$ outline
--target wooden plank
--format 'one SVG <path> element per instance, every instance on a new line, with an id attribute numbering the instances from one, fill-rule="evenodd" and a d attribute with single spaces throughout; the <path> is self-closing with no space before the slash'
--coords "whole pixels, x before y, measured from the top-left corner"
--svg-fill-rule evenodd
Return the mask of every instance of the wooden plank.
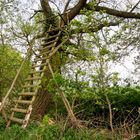
<path id="1" fill-rule="evenodd" d="M 21 86 L 24 88 L 32 88 L 40 86 L 37 84 L 33 84 L 35 85 L 27 85 Z"/>
<path id="2" fill-rule="evenodd" d="M 32 106 L 31 104 L 28 108 L 28 112 L 25 117 L 24 122 L 22 126 L 22 128 L 26 128 L 27 125 L 29 121 L 32 111 Z"/>
<path id="3" fill-rule="evenodd" d="M 62 31 L 64 27 L 65 26 L 61 27 L 60 27 L 52 29 L 47 31 L 47 33 L 50 33 L 56 31 Z"/>
<path id="4" fill-rule="evenodd" d="M 42 69 L 42 70 L 30 72 L 29 74 L 41 73 L 45 71 L 45 70 Z"/>
<path id="5" fill-rule="evenodd" d="M 40 54 L 41 56 L 49 54 L 51 51 L 51 49 L 48 51 L 44 51 Z M 52 46 L 51 48 L 52 48 L 56 46 Z"/>
<path id="6" fill-rule="evenodd" d="M 36 58 L 34 61 L 34 63 L 39 62 L 46 60 L 46 57 L 42 57 L 44 58 Z"/>
<path id="7" fill-rule="evenodd" d="M 27 78 L 26 81 L 28 81 L 39 80 L 42 78 L 40 77 L 34 77 L 32 78 Z"/>
<path id="8" fill-rule="evenodd" d="M 33 68 L 44 66 L 47 64 L 45 63 L 41 63 L 43 64 L 33 64 L 32 67 Z"/>
<path id="9" fill-rule="evenodd" d="M 45 55 L 49 54 L 51 50 L 45 51 L 46 50 L 42 51 L 38 56 L 40 57 L 37 58 L 41 58 L 45 53 Z M 51 48 L 52 48 L 52 47 L 51 46 Z"/>
<path id="10" fill-rule="evenodd" d="M 34 92 L 23 92 L 25 93 L 20 93 L 19 96 L 35 96 L 37 94 Z"/>
<path id="11" fill-rule="evenodd" d="M 57 42 L 58 39 L 56 39 L 51 41 L 50 41 L 43 44 L 40 45 L 42 46 L 46 46 L 53 43 Z"/>
<path id="12" fill-rule="evenodd" d="M 24 100 L 14 100 L 14 102 L 22 104 L 32 104 L 32 101 Z"/>
<path id="13" fill-rule="evenodd" d="M 49 46 L 39 48 L 38 51 L 42 51 L 41 52 L 48 48 L 48 49 L 54 47 L 56 45 L 52 44 L 51 45 L 47 45 Z"/>
<path id="14" fill-rule="evenodd" d="M 47 40 L 55 38 L 60 36 L 60 31 L 58 34 L 51 36 L 47 37 L 49 38 L 42 39 L 42 41 L 47 41 Z"/>
<path id="15" fill-rule="evenodd" d="M 12 108 L 11 110 L 15 112 L 26 113 L 28 113 L 28 110 L 26 109 Z"/>
<path id="16" fill-rule="evenodd" d="M 24 121 L 25 120 L 14 117 L 10 117 L 9 119 L 14 122 L 18 122 L 17 123 L 23 124 Z"/>

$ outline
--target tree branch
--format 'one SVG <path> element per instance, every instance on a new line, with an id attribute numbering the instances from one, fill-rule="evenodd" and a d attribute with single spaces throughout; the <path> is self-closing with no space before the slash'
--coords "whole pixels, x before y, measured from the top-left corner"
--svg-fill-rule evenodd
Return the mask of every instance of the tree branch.
<path id="1" fill-rule="evenodd" d="M 104 28 L 105 27 L 116 26 L 120 24 L 120 22 L 111 22 L 107 24 L 104 24 L 102 23 L 96 26 L 87 28 L 86 29 L 84 28 L 80 28 L 77 30 L 78 29 L 73 29 L 71 32 L 71 34 L 82 33 L 95 32 L 96 32 Z"/>
<path id="2" fill-rule="evenodd" d="M 117 10 L 105 7 L 101 6 L 91 6 L 91 5 L 89 2 L 86 6 L 86 9 L 91 10 L 98 11 L 96 12 L 105 11 L 105 13 L 110 14 L 108 15 L 112 15 L 118 17 L 127 18 L 131 18 L 140 19 L 140 13 L 136 13 L 121 11 Z"/>
<path id="3" fill-rule="evenodd" d="M 84 8 L 86 4 L 87 0 L 79 0 L 78 4 L 73 7 L 66 15 L 64 12 L 64 17 L 66 24 L 68 20 L 71 21 L 74 17 L 80 13 L 80 10 Z"/>
<path id="4" fill-rule="evenodd" d="M 131 12 L 139 5 L 140 1 L 140 0 L 133 6 L 133 8 L 129 11 Z"/>
<path id="5" fill-rule="evenodd" d="M 42 10 L 34 10 L 34 14 L 29 18 L 31 20 L 37 13 L 42 12 L 44 11 Z"/>
<path id="6" fill-rule="evenodd" d="M 72 0 L 68 0 L 65 6 L 63 13 L 66 12 L 69 5 L 71 1 Z"/>

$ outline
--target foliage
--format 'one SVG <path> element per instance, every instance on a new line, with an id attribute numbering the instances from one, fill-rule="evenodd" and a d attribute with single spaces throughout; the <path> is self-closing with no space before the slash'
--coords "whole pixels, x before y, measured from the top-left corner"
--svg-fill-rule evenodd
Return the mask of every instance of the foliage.
<path id="1" fill-rule="evenodd" d="M 1 80 L 0 89 L 0 94 L 3 95 L 5 94 L 9 87 L 10 87 L 13 80 L 23 60 L 23 58 L 22 58 L 20 53 L 11 47 L 7 45 L 1 45 L 0 48 L 0 82 Z M 22 82 L 25 78 L 28 72 L 29 68 L 29 63 L 25 65 L 24 64 L 24 69 L 22 69 L 22 70 L 19 77 L 17 83 L 16 82 L 17 91 L 18 89 L 21 85 Z M 22 79 L 21 77 L 22 74 Z"/>
<path id="2" fill-rule="evenodd" d="M 60 76 L 56 75 L 56 80 L 68 99 L 72 107 L 78 118 L 82 119 L 83 120 L 91 120 L 94 124 L 94 120 L 91 119 L 94 118 L 98 119 L 98 117 L 102 117 L 105 119 L 101 121 L 108 122 L 108 123 L 104 124 L 104 127 L 109 127 L 109 120 L 108 121 L 109 116 L 108 111 L 109 113 L 108 107 L 108 103 L 107 103 L 105 95 L 103 94 L 101 89 L 97 87 L 89 87 L 88 83 L 86 82 L 79 82 L 81 81 L 76 82 L 72 80 L 68 79 L 65 79 Z M 129 86 L 120 86 L 116 85 L 111 87 L 106 88 L 107 95 L 111 103 L 113 115 L 113 120 L 114 126 L 121 122 L 122 124 L 124 121 L 129 121 L 129 117 L 133 118 L 134 120 L 139 116 L 138 109 L 140 105 L 139 98 L 140 100 L 140 87 L 138 86 L 134 87 L 134 86 L 127 87 Z M 57 106 L 56 105 L 57 108 L 52 107 L 49 113 L 53 117 L 55 118 L 56 113 L 55 112 L 57 109 L 57 115 L 58 119 L 61 116 L 66 117 L 67 113 L 63 103 L 60 98 L 59 93 L 57 95 L 57 91 L 53 91 L 56 93 L 54 97 L 54 101 Z"/>
<path id="3" fill-rule="evenodd" d="M 4 131 L 6 123 L 6 122 L 0 115 L 0 131 Z"/>

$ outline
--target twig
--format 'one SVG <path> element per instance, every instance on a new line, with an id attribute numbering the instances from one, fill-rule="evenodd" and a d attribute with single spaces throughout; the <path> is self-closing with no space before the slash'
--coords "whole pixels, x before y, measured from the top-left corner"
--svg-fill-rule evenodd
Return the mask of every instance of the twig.
<path id="1" fill-rule="evenodd" d="M 110 125 L 112 133 L 114 133 L 114 130 L 112 120 L 113 120 L 112 113 L 111 104 L 109 99 L 106 93 L 105 94 L 106 100 L 108 104 L 109 110 L 109 115 L 110 119 L 109 122 L 110 120 Z"/>
<path id="2" fill-rule="evenodd" d="M 66 12 L 69 5 L 71 1 L 72 0 L 68 0 L 65 6 L 63 13 L 65 13 Z"/>
<path id="3" fill-rule="evenodd" d="M 33 17 L 32 15 L 29 19 L 31 20 L 37 13 L 42 12 L 44 11 L 42 10 L 34 10 L 35 14 L 34 12 Z"/>
<path id="4" fill-rule="evenodd" d="M 139 0 L 130 11 L 130 12 L 134 11 L 135 8 L 139 5 L 140 1 L 140 0 Z"/>
<path id="5" fill-rule="evenodd" d="M 50 2 L 56 6 L 57 10 L 61 13 L 60 9 L 59 8 L 56 3 L 51 0 L 48 1 Z"/>

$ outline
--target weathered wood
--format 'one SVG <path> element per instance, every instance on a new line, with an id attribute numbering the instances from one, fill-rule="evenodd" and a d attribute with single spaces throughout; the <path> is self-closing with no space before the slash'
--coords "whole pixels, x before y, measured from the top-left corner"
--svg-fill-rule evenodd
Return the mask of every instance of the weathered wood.
<path id="1" fill-rule="evenodd" d="M 39 80 L 42 78 L 40 77 L 34 77 L 32 78 L 27 78 L 26 81 L 28 81 Z"/>
<path id="2" fill-rule="evenodd" d="M 14 102 L 22 104 L 32 104 L 32 101 L 24 100 L 14 100 Z"/>
<path id="3" fill-rule="evenodd" d="M 56 31 L 63 31 L 63 30 L 65 26 L 61 27 L 63 26 L 59 27 L 46 31 L 48 32 L 46 33 L 52 33 Z"/>
<path id="4" fill-rule="evenodd" d="M 38 84 L 34 85 L 25 85 L 21 87 L 23 88 L 31 88 L 38 87 L 40 85 Z"/>
<path id="5" fill-rule="evenodd" d="M 28 110 L 26 109 L 12 108 L 11 110 L 15 112 L 26 113 L 28 113 Z"/>
<path id="6" fill-rule="evenodd" d="M 25 117 L 24 122 L 22 125 L 22 128 L 26 128 L 27 125 L 29 121 L 32 111 L 32 106 L 31 104 L 28 108 L 28 112 Z M 33 98 L 32 100 L 33 102 L 35 98 Z"/>
<path id="7" fill-rule="evenodd" d="M 56 45 L 52 44 L 50 45 L 48 45 L 48 46 L 37 49 L 39 51 L 44 52 L 45 49 L 48 49 L 53 47 L 54 46 Z"/>
<path id="8" fill-rule="evenodd" d="M 33 68 L 44 66 L 47 64 L 45 63 L 41 63 L 43 64 L 33 64 L 32 67 Z"/>
<path id="9" fill-rule="evenodd" d="M 18 122 L 17 123 L 23 124 L 24 121 L 25 120 L 14 117 L 10 117 L 9 119 L 14 122 Z"/>
<path id="10" fill-rule="evenodd" d="M 34 92 L 22 92 L 24 93 L 20 93 L 19 96 L 35 96 L 37 94 Z"/>
<path id="11" fill-rule="evenodd" d="M 57 34 L 44 39 L 42 39 L 42 41 L 46 41 L 45 42 L 49 40 L 60 36 L 60 32 Z"/>
<path id="12" fill-rule="evenodd" d="M 48 57 L 44 57 L 42 58 L 37 58 L 33 61 L 36 63 L 36 62 L 40 62 L 46 60 L 47 58 Z"/>
<path id="13" fill-rule="evenodd" d="M 52 51 L 50 50 L 48 51 L 44 51 L 40 54 L 43 55 L 47 55 Z M 51 48 L 55 47 L 55 46 L 54 44 Z"/>
<path id="14" fill-rule="evenodd" d="M 41 73 L 45 71 L 46 70 L 41 69 L 43 70 L 33 71 L 28 74 L 32 74 Z"/>
<path id="15" fill-rule="evenodd" d="M 46 46 L 50 44 L 52 44 L 56 42 L 57 42 L 58 39 L 56 39 L 51 41 L 50 41 L 40 45 L 42 46 Z"/>

